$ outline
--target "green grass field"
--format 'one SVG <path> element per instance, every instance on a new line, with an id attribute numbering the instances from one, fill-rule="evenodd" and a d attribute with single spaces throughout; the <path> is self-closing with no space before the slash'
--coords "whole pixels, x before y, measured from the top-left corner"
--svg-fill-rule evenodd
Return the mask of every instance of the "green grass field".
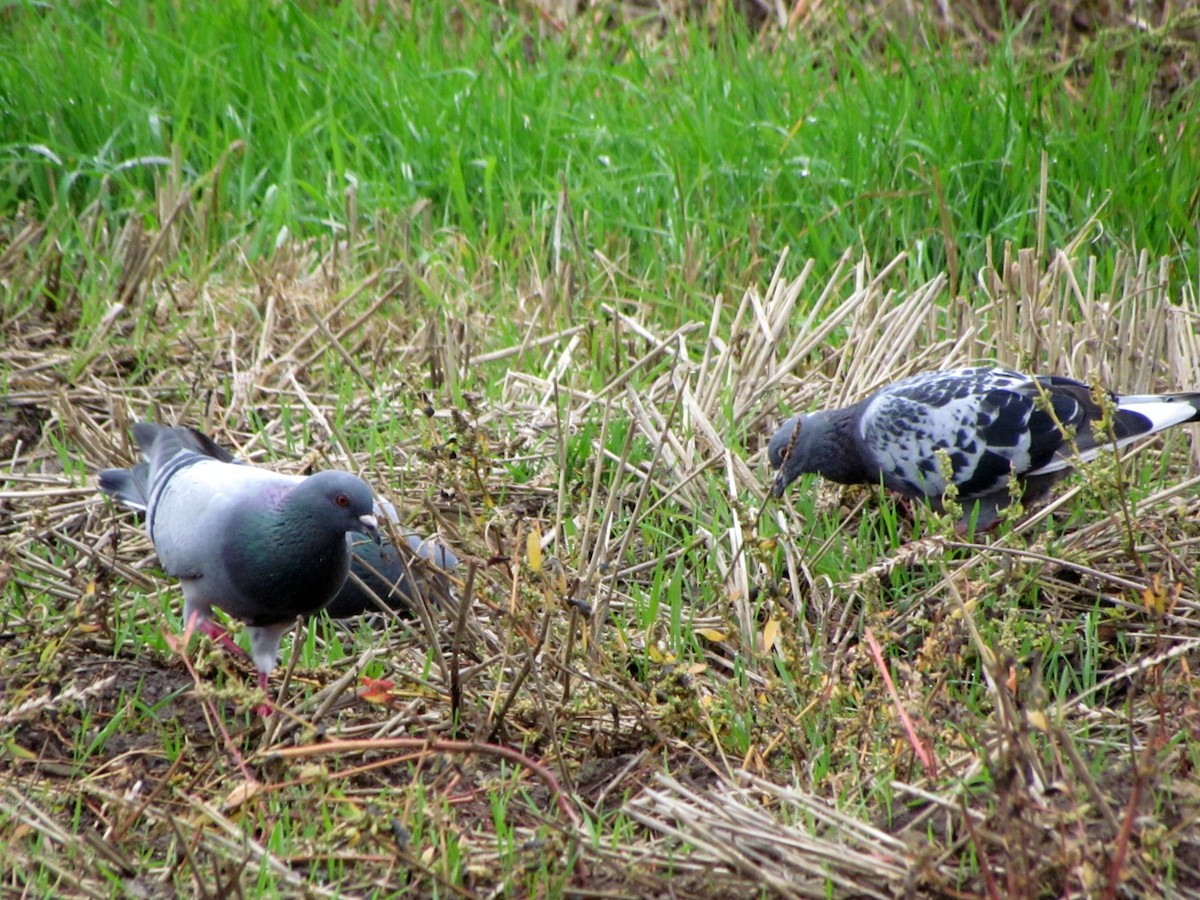
<path id="1" fill-rule="evenodd" d="M 919 369 L 990 359 L 1103 382 L 1124 392 L 1200 388 L 1200 106 L 1196 11 L 1090 19 L 1058 9 L 1006 20 L 985 4 L 911 18 L 897 5 L 697 6 L 300 3 L 5 4 L 0 14 L 0 844 L 3 896 L 826 897 L 1200 897 L 1200 595 L 1200 436 L 1188 428 L 1092 466 L 996 533 L 963 540 L 944 519 L 873 489 L 838 488 L 808 477 L 774 501 L 764 442 L 787 413 L 839 404 Z M 338 625 L 318 618 L 288 639 L 271 687 L 280 711 L 263 723 L 251 668 L 198 638 L 180 647 L 180 588 L 161 571 L 139 521 L 96 493 L 95 472 L 134 461 L 128 425 L 144 418 L 195 425 L 244 458 L 282 471 L 351 468 L 397 505 L 403 526 L 443 537 L 463 563 L 412 619 Z"/>

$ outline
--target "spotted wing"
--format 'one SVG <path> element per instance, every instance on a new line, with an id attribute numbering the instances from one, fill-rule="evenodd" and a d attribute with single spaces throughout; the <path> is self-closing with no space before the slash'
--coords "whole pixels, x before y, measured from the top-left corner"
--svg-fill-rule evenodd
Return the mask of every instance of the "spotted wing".
<path id="1" fill-rule="evenodd" d="M 950 482 L 957 486 L 961 498 L 968 499 L 1006 490 L 1010 476 L 1028 471 L 1036 459 L 1049 459 L 1062 442 L 1062 431 L 1053 424 L 1054 417 L 1039 409 L 1040 393 L 1034 380 L 1013 370 L 981 367 L 922 374 L 880 390 L 863 411 L 861 431 L 865 446 L 877 461 L 888 486 L 909 496 L 940 497 Z M 1053 392 L 1048 403 L 1053 407 Z"/>

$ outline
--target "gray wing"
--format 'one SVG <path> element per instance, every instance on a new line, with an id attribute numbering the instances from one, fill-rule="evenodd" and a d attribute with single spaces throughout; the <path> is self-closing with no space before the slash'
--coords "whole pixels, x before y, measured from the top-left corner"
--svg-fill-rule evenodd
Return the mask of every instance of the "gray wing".
<path id="1" fill-rule="evenodd" d="M 167 466 L 155 470 L 147 513 L 147 527 L 164 571 L 181 579 L 215 575 L 223 564 L 219 550 L 237 519 L 239 510 L 255 505 L 275 503 L 291 490 L 294 483 L 290 477 L 245 465 L 227 463 L 182 450 Z"/>
<path id="2" fill-rule="evenodd" d="M 410 566 L 388 540 L 377 546 L 373 541 L 354 534 L 352 543 L 352 571 L 368 585 L 374 593 L 390 607 L 407 616 L 411 614 L 410 607 L 418 594 L 428 595 L 430 582 L 443 580 L 441 574 L 415 562 Z M 376 603 L 351 579 L 347 579 L 338 594 L 324 607 L 330 618 L 344 618 L 377 611 Z M 424 539 L 409 531 L 405 537 L 413 554 L 445 572 L 453 570 L 459 564 L 456 555 L 435 537 Z M 417 581 L 415 587 L 409 580 L 410 575 Z"/>
<path id="3" fill-rule="evenodd" d="M 160 465 L 167 464 L 184 451 L 190 452 L 184 459 L 190 460 L 195 456 L 207 457 L 224 462 L 235 462 L 234 457 L 201 432 L 187 426 L 171 426 L 139 421 L 133 427 L 136 442 L 148 459 L 160 457 Z M 150 500 L 153 475 L 150 462 L 141 462 L 129 469 L 107 469 L 99 473 L 99 489 L 131 509 L 146 512 Z"/>

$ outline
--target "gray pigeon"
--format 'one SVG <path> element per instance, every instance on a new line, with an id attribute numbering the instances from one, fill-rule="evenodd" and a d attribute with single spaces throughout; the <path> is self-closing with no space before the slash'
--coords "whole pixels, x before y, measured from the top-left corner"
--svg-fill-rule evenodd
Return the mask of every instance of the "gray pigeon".
<path id="1" fill-rule="evenodd" d="M 1091 460 L 1107 447 L 1120 446 L 1178 424 L 1200 421 L 1200 393 L 1120 396 L 1105 392 L 1113 410 L 1111 426 L 1101 427 L 1105 409 L 1089 384 L 1059 376 L 1029 376 L 1006 368 L 980 367 L 922 373 L 891 384 L 852 406 L 792 417 L 772 437 L 767 451 L 771 465 L 779 470 L 772 490 L 777 497 L 800 475 L 814 472 L 841 484 L 882 484 L 906 497 L 924 499 L 940 510 L 948 484 L 954 484 L 965 511 L 963 529 L 971 518 L 971 503 L 978 502 L 977 528 L 983 530 L 997 524 L 1002 509 L 1011 503 L 1010 479 L 1016 477 L 1022 503 L 1036 502 L 1079 461 Z"/>
<path id="2" fill-rule="evenodd" d="M 133 426 L 134 438 L 147 461 L 129 469 L 110 469 L 99 473 L 99 489 L 132 507 L 146 510 L 148 531 L 164 571 L 180 580 L 184 595 L 184 621 L 219 639 L 224 634 L 210 618 L 214 606 L 247 623 L 259 685 L 266 689 L 268 676 L 276 664 L 280 640 L 298 616 L 314 614 L 342 589 L 351 563 L 347 532 L 362 532 L 378 540 L 373 494 L 366 482 L 347 472 L 325 471 L 307 477 L 286 475 L 235 462 L 232 456 L 195 429 L 139 423 Z"/>

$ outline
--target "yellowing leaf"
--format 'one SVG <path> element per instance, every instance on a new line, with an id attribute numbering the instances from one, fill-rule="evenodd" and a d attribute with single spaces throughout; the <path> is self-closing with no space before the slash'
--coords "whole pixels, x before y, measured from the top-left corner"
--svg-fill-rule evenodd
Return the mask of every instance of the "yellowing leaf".
<path id="1" fill-rule="evenodd" d="M 536 573 L 541 571 L 542 567 L 541 538 L 541 530 L 539 525 L 535 523 L 526 538 L 526 555 L 531 570 Z"/>
<path id="2" fill-rule="evenodd" d="M 1027 720 L 1032 727 L 1043 733 L 1049 733 L 1050 729 L 1049 722 L 1044 712 L 1040 710 L 1029 710 L 1026 714 Z"/>
<path id="3" fill-rule="evenodd" d="M 1178 583 L 1168 586 L 1163 584 L 1159 575 L 1155 574 L 1152 579 L 1151 584 L 1142 591 L 1144 605 L 1149 613 L 1161 616 L 1173 611 L 1182 590 L 1182 585 Z"/>
<path id="4" fill-rule="evenodd" d="M 774 648 L 780 638 L 781 627 L 778 619 L 773 617 L 765 624 L 762 634 L 762 648 L 763 652 L 769 652 Z"/>
<path id="5" fill-rule="evenodd" d="M 1157 576 L 1155 576 L 1151 585 L 1143 590 L 1143 600 L 1144 606 L 1149 613 L 1156 613 L 1161 615 L 1165 608 L 1165 595 L 1162 590 L 1161 585 Z"/>
<path id="6" fill-rule="evenodd" d="M 669 663 L 674 661 L 674 656 L 656 644 L 647 645 L 647 655 L 651 661 L 657 664 Z"/>
<path id="7" fill-rule="evenodd" d="M 223 812 L 235 809 L 254 797 L 261 791 L 263 785 L 255 781 L 246 781 L 235 786 L 226 796 L 221 805 Z"/>
<path id="8" fill-rule="evenodd" d="M 728 639 L 726 634 L 719 630 L 711 628 L 702 628 L 694 630 L 696 634 L 711 642 L 717 643 L 725 641 Z"/>

